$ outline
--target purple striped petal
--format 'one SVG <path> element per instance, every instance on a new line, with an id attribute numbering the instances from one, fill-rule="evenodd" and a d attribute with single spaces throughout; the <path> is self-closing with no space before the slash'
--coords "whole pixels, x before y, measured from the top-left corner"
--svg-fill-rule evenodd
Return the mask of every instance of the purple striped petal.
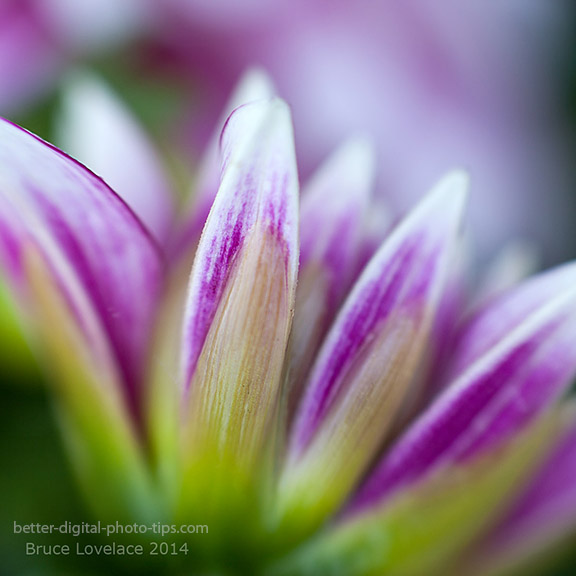
<path id="1" fill-rule="evenodd" d="M 198 176 L 195 180 L 193 195 L 189 211 L 175 240 L 172 249 L 173 255 L 178 258 L 186 254 L 188 250 L 195 248 L 219 187 L 221 172 L 221 163 L 219 147 L 220 134 L 226 120 L 233 110 L 242 105 L 259 100 L 269 99 L 276 95 L 272 82 L 265 72 L 259 69 L 250 69 L 243 75 L 226 105 L 200 163 Z"/>
<path id="2" fill-rule="evenodd" d="M 562 410 L 552 409 L 534 422 L 514 438 L 463 465 L 442 470 L 427 481 L 401 494 L 383 507 L 370 510 L 363 514 L 332 523 L 281 559 L 276 570 L 270 571 L 276 576 L 329 574 L 335 576 L 487 576 L 484 572 L 471 572 L 468 565 L 453 568 L 462 557 L 467 560 L 475 543 L 490 529 L 513 499 L 518 489 L 534 471 L 558 436 Z"/>
<path id="3" fill-rule="evenodd" d="M 159 157 L 144 132 L 126 108 L 104 84 L 87 75 L 78 75 L 71 78 L 66 88 L 63 108 L 59 121 L 59 141 L 63 149 L 87 165 L 104 179 L 124 199 L 160 243 L 165 243 L 173 222 L 174 210 L 170 187 Z"/>
<path id="4" fill-rule="evenodd" d="M 222 135 L 223 163 L 222 183 L 203 232 L 191 276 L 186 311 L 183 347 L 183 373 L 185 389 L 189 386 L 201 351 L 237 258 L 250 234 L 256 226 L 275 236 L 285 253 L 286 275 L 290 284 L 294 284 L 298 266 L 297 178 L 289 111 L 282 101 L 275 99 L 243 106 L 230 116 Z"/>
<path id="5" fill-rule="evenodd" d="M 396 230 L 373 259 L 359 280 L 329 335 L 313 371 L 293 435 L 293 450 L 300 454 L 309 443 L 338 396 L 344 395 L 352 385 L 348 372 L 358 358 L 367 340 L 376 339 L 376 329 L 385 329 L 385 323 L 399 312 L 419 325 L 437 301 L 446 271 L 447 247 L 452 244 L 463 203 L 463 178 L 459 174 L 443 182 Z"/>
<path id="6" fill-rule="evenodd" d="M 431 330 L 430 341 L 426 351 L 426 356 L 421 370 L 412 384 L 407 398 L 403 406 L 396 429 L 399 431 L 429 404 L 432 400 L 446 385 L 446 373 L 450 366 L 450 361 L 458 333 L 458 329 L 462 323 L 467 293 L 465 265 L 467 253 L 461 245 L 450 265 L 448 276 Z"/>
<path id="7" fill-rule="evenodd" d="M 570 420 L 559 440 L 540 470 L 498 527 L 492 530 L 488 538 L 478 551 L 483 556 L 477 559 L 480 565 L 509 566 L 521 567 L 538 555 L 561 543 L 563 539 L 576 531 L 576 422 L 574 406 L 571 406 Z"/>
<path id="8" fill-rule="evenodd" d="M 342 146 L 320 169 L 303 190 L 300 217 L 301 226 L 300 241 L 300 266 L 295 315 L 292 336 L 291 376 L 294 384 L 290 394 L 295 398 L 299 397 L 303 382 L 323 337 L 355 275 L 359 262 L 363 245 L 363 228 L 374 177 L 374 152 L 367 140 L 355 139 Z"/>
<path id="9" fill-rule="evenodd" d="M 94 174 L 55 148 L 17 126 L 2 119 L 0 126 L 0 260 L 17 291 L 25 295 L 25 255 L 29 247 L 35 247 L 52 269 L 78 322 L 86 335 L 93 315 L 98 324 L 101 336 L 110 346 L 125 384 L 130 404 L 135 408 L 138 402 L 138 389 L 145 363 L 151 327 L 162 282 L 163 266 L 157 247 L 126 204 Z"/>
<path id="10" fill-rule="evenodd" d="M 463 462 L 514 435 L 562 394 L 576 372 L 576 264 L 570 264 L 541 275 L 504 295 L 472 319 L 460 337 L 455 353 L 451 382 L 447 390 L 398 442 L 376 468 L 353 501 L 352 510 L 363 509 L 381 502 L 393 492 L 423 478 L 438 467 Z"/>
<path id="11" fill-rule="evenodd" d="M 222 134 L 223 162 L 222 183 L 200 240 L 191 276 L 185 318 L 182 356 L 182 368 L 186 411 L 185 436 L 190 445 L 187 454 L 194 458 L 207 457 L 213 461 L 224 457 L 231 466 L 241 463 L 248 466 L 251 474 L 258 472 L 253 465 L 270 434 L 278 413 L 285 354 L 293 315 L 298 261 L 298 182 L 290 114 L 287 105 L 278 99 L 240 106 L 230 117 Z"/>
<path id="12" fill-rule="evenodd" d="M 314 506 L 327 499 L 325 513 L 341 502 L 373 457 L 392 421 L 393 416 L 418 366 L 443 285 L 464 202 L 467 178 L 456 172 L 445 179 L 400 225 L 390 236 L 362 274 L 328 335 L 313 369 L 292 432 L 287 462 L 279 489 L 286 494 L 288 509 L 294 505 L 292 498 L 302 501 L 302 491 L 306 491 Z"/>

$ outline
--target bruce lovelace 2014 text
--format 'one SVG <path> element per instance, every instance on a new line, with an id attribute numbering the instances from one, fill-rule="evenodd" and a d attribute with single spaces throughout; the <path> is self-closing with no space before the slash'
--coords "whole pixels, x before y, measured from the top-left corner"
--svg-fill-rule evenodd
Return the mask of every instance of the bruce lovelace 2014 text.
<path id="1" fill-rule="evenodd" d="M 56 555 L 64 556 L 75 554 L 78 556 L 138 556 L 146 554 L 153 555 L 176 555 L 188 553 L 188 548 L 186 543 L 181 544 L 164 542 L 150 542 L 145 545 L 139 544 L 119 544 L 114 542 L 109 544 L 88 544 L 76 543 L 72 546 L 68 544 L 37 544 L 27 541 L 25 550 L 27 555 L 58 556 Z"/>

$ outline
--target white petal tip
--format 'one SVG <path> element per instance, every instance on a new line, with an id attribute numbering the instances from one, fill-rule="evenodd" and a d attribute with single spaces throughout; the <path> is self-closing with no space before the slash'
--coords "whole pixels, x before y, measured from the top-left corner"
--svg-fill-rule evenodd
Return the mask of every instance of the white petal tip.
<path id="1" fill-rule="evenodd" d="M 238 105 L 257 100 L 271 98 L 275 96 L 276 90 L 273 82 L 271 78 L 264 69 L 256 67 L 247 69 L 240 79 L 234 98 Z"/>
<path id="2" fill-rule="evenodd" d="M 270 99 L 260 100 L 243 105 L 234 110 L 227 121 L 222 133 L 221 144 L 225 160 L 228 156 L 228 151 L 232 144 L 239 140 L 250 145 L 265 138 L 277 138 L 283 134 L 287 135 L 287 141 L 292 143 L 293 139 L 291 114 L 288 105 L 281 99 L 275 97 Z"/>

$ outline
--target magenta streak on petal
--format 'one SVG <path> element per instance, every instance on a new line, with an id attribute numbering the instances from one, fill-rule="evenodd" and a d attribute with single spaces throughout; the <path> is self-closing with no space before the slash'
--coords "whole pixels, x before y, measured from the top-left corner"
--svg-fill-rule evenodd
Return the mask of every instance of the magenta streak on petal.
<path id="1" fill-rule="evenodd" d="M 222 114 L 216 125 L 216 129 L 208 144 L 198 169 L 197 189 L 194 195 L 194 200 L 187 209 L 187 213 L 180 227 L 176 232 L 169 250 L 170 257 L 176 260 L 186 253 L 197 243 L 217 193 L 221 174 L 221 164 L 218 152 L 218 147 L 226 124 L 231 113 L 240 106 L 248 103 L 273 97 L 275 92 L 271 81 L 263 71 L 253 69 L 244 73 L 237 85 L 230 99 L 226 104 Z"/>
<path id="2" fill-rule="evenodd" d="M 385 501 L 395 491 L 421 479 L 440 465 L 464 461 L 511 436 L 561 394 L 569 383 L 576 366 L 573 354 L 575 331 L 567 320 L 553 316 L 538 329 L 479 372 L 464 373 L 405 434 L 384 458 L 352 501 L 349 512 L 356 512 Z"/>
<path id="3" fill-rule="evenodd" d="M 478 432 L 459 444 L 453 456 L 458 461 L 465 461 L 483 450 L 499 443 L 504 439 L 511 437 L 545 407 L 560 397 L 571 380 L 574 370 L 574 362 L 565 361 L 570 356 L 574 347 L 571 341 L 576 335 L 576 330 L 563 330 L 558 326 L 560 334 L 552 334 L 555 327 L 551 327 L 549 335 L 542 336 L 545 341 L 537 352 L 527 359 L 514 375 L 509 376 L 507 388 L 508 396 L 499 399 L 501 404 L 495 407 L 492 413 L 487 415 Z"/>
<path id="4" fill-rule="evenodd" d="M 14 227 L 15 216 L 5 213 L 0 216 L 0 262 L 8 275 L 19 289 L 22 281 L 21 252 L 21 246 L 16 233 L 13 232 L 7 222 L 11 220 Z"/>
<path id="5" fill-rule="evenodd" d="M 424 259 L 422 252 L 426 242 L 425 238 L 412 236 L 399 248 L 391 259 L 387 260 L 379 275 L 361 287 L 361 292 L 355 291 L 351 298 L 354 304 L 345 308 L 336 323 L 338 335 L 337 339 L 329 337 L 320 354 L 320 359 L 313 370 L 303 404 L 298 416 L 294 433 L 293 451 L 300 454 L 306 447 L 335 399 L 340 393 L 348 370 L 362 346 L 374 336 L 376 332 L 392 311 L 404 311 L 408 313 L 412 310 L 420 308 L 426 299 L 426 292 L 430 289 L 436 274 L 433 264 L 426 264 L 431 261 L 437 263 L 436 259 Z"/>
<path id="6" fill-rule="evenodd" d="M 245 234 L 243 227 L 243 221 L 247 207 L 244 203 L 235 223 L 229 221 L 230 215 L 223 225 L 231 233 L 225 238 L 214 236 L 208 240 L 207 246 L 203 246 L 204 250 L 198 253 L 197 260 L 202 262 L 202 273 L 198 274 L 201 283 L 200 290 L 202 297 L 202 302 L 198 307 L 192 322 L 188 326 L 188 333 L 186 339 L 194 344 L 194 353 L 188 359 L 189 363 L 186 374 L 186 386 L 190 382 L 210 326 L 214 318 L 219 301 L 227 283 L 234 259 L 241 247 Z"/>
<path id="7" fill-rule="evenodd" d="M 0 162 L 2 166 L 0 197 L 4 208 L 18 217 L 11 222 L 3 221 L 3 228 L 19 242 L 33 241 L 56 273 L 66 298 L 78 314 L 66 281 L 60 275 L 60 266 L 65 260 L 81 284 L 103 327 L 125 380 L 129 402 L 135 411 L 138 403 L 137 392 L 163 277 L 163 262 L 157 246 L 126 204 L 100 179 L 80 164 L 57 149 L 11 123 L 3 121 L 0 125 Z M 83 319 L 78 316 L 77 321 L 83 327 Z M 15 247 L 4 246 L 13 252 Z"/>
<path id="8" fill-rule="evenodd" d="M 234 265 L 234 260 L 241 248 L 245 239 L 255 227 L 275 237 L 286 256 L 285 261 L 289 287 L 294 285 L 297 266 L 297 232 L 295 215 L 297 211 L 297 178 L 289 113 L 285 104 L 272 100 L 239 107 L 228 120 L 222 138 L 224 165 L 221 186 L 205 226 L 198 248 L 191 276 L 184 322 L 182 361 L 183 390 L 188 391 L 202 349 Z"/>
<path id="9" fill-rule="evenodd" d="M 95 281 L 92 264 L 74 232 L 69 226 L 61 211 L 42 196 L 41 189 L 37 193 L 37 200 L 47 224 L 77 274 L 97 313 L 109 338 L 127 389 L 129 399 L 133 409 L 137 405 L 139 383 L 143 375 L 142 370 L 146 367 L 139 361 L 134 361 L 132 347 L 135 343 L 135 338 L 141 339 L 141 335 L 131 334 L 133 327 L 138 321 L 138 310 L 132 307 L 126 306 L 121 311 L 112 307 L 111 303 L 115 300 L 115 295 L 108 292 L 110 287 Z M 107 269 L 106 263 L 103 259 L 99 264 L 98 274 L 103 278 L 107 277 L 111 271 Z M 121 251 L 123 246 L 119 245 L 114 250 Z M 142 341 L 138 347 L 144 347 L 146 342 Z"/>
<path id="10" fill-rule="evenodd" d="M 238 190 L 238 196 L 245 199 L 241 204 L 225 215 L 221 221 L 219 230 L 207 228 L 211 235 L 205 233 L 202 237 L 194 267 L 193 276 L 200 284 L 196 299 L 196 307 L 186 328 L 185 341 L 189 343 L 185 376 L 185 386 L 189 386 L 205 340 L 217 310 L 222 295 L 226 287 L 236 256 L 241 249 L 246 236 L 257 221 L 283 245 L 285 253 L 289 254 L 289 247 L 284 237 L 283 224 L 286 220 L 286 201 L 277 203 L 263 202 L 261 206 L 255 205 L 257 201 L 257 183 L 252 174 L 248 172 Z M 271 184 L 283 199 L 288 183 L 285 176 L 272 175 Z"/>
<path id="11" fill-rule="evenodd" d="M 138 234 L 143 236 L 150 245 L 151 251 L 156 254 L 157 259 L 162 260 L 162 251 L 148 230 L 133 212 L 127 204 L 102 178 L 95 174 L 87 167 L 52 144 L 44 140 L 38 136 L 15 123 L 0 116 L 0 124 L 11 128 L 31 138 L 54 153 L 69 165 L 62 168 L 68 171 L 66 176 L 74 178 L 76 171 L 76 177 L 81 179 L 86 178 L 92 181 L 96 188 L 102 190 L 100 200 L 104 205 L 107 201 L 103 199 L 107 197 L 109 202 L 111 200 L 113 204 L 119 206 L 122 214 L 127 218 L 131 225 L 135 226 L 138 230 Z"/>

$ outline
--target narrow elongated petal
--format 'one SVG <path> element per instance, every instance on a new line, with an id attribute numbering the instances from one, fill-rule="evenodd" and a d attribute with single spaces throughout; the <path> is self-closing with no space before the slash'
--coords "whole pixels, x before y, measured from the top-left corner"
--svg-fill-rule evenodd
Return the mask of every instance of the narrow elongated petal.
<path id="1" fill-rule="evenodd" d="M 26 276 L 24 262 L 27 246 L 35 247 L 52 271 L 85 338 L 86 346 L 96 354 L 104 348 L 109 348 L 130 404 L 135 410 L 139 400 L 137 391 L 144 368 L 151 326 L 162 280 L 163 266 L 156 246 L 135 216 L 121 199 L 96 176 L 60 151 L 20 128 L 2 120 L 0 124 L 0 260 L 13 286 L 22 297 L 26 298 Z"/>
<path id="2" fill-rule="evenodd" d="M 408 431 L 382 460 L 353 501 L 352 509 L 362 509 L 376 504 L 396 490 L 419 480 L 439 467 L 461 462 L 513 435 L 560 396 L 569 384 L 576 370 L 576 264 L 570 264 L 539 276 L 503 296 L 473 318 L 461 336 L 456 351 L 451 385 Z"/>
<path id="3" fill-rule="evenodd" d="M 242 105 L 259 100 L 269 99 L 275 96 L 275 90 L 271 80 L 264 71 L 257 69 L 249 69 L 240 80 L 224 109 L 200 163 L 198 176 L 195 180 L 192 201 L 188 210 L 188 214 L 182 225 L 173 245 L 173 253 L 175 257 L 182 257 L 190 250 L 194 250 L 218 190 L 221 174 L 221 166 L 219 148 L 220 134 L 226 120 L 232 111 Z"/>
<path id="4" fill-rule="evenodd" d="M 374 176 L 374 152 L 369 143 L 361 138 L 346 143 L 326 162 L 303 190 L 301 208 L 300 265 L 292 343 L 291 378 L 294 384 L 291 390 L 292 406 L 300 395 L 304 379 L 327 329 L 352 281 L 360 260 L 363 243 L 363 228 Z"/>
<path id="5" fill-rule="evenodd" d="M 315 576 L 320 573 L 335 576 L 425 576 L 439 574 L 452 574 L 449 569 L 464 551 L 488 529 L 513 497 L 517 488 L 534 469 L 558 434 L 558 412 L 554 410 L 532 424 L 518 436 L 463 465 L 457 465 L 441 472 L 407 493 L 403 493 L 382 507 L 367 510 L 365 514 L 336 522 L 269 571 L 273 576 Z M 469 572 L 455 571 L 460 576 Z"/>
<path id="6" fill-rule="evenodd" d="M 456 173 L 447 177 L 392 233 L 361 276 L 328 335 L 313 370 L 292 431 L 288 456 L 279 487 L 280 514 L 289 516 L 296 524 L 301 508 L 307 509 L 307 518 L 316 524 L 341 503 L 371 460 L 379 447 L 419 363 L 445 278 L 450 251 L 456 235 L 465 195 L 466 177 Z"/>
<path id="7" fill-rule="evenodd" d="M 30 349 L 30 345 L 26 338 L 24 322 L 18 311 L 17 304 L 9 288 L 0 276 L 0 341 L 3 345 L 0 349 L 0 359 L 3 375 L 10 375 L 15 381 L 34 382 L 38 381 L 36 363 Z"/>
<path id="8" fill-rule="evenodd" d="M 466 291 L 465 273 L 464 271 L 465 251 L 461 245 L 449 267 L 448 276 L 431 330 L 430 341 L 426 351 L 426 356 L 421 369 L 411 386 L 396 427 L 399 431 L 429 404 L 432 399 L 447 385 L 446 373 L 450 366 L 450 362 L 459 328 L 462 321 Z"/>
<path id="9" fill-rule="evenodd" d="M 576 415 L 572 405 L 568 423 L 541 468 L 499 525 L 493 529 L 474 555 L 466 558 L 466 573 L 475 574 L 502 574 L 514 569 L 519 573 L 522 567 L 530 566 L 542 556 L 550 552 L 576 531 Z"/>
<path id="10" fill-rule="evenodd" d="M 183 393 L 186 411 L 186 458 L 194 460 L 205 456 L 218 463 L 221 472 L 225 461 L 246 471 L 254 467 L 272 430 L 279 404 L 284 358 L 293 314 L 298 257 L 298 184 L 290 115 L 287 107 L 281 100 L 269 100 L 242 106 L 231 115 L 222 134 L 223 172 L 221 185 L 201 238 L 191 276 L 185 318 L 182 355 Z"/>
<path id="11" fill-rule="evenodd" d="M 28 288 L 29 301 L 27 310 L 33 319 L 35 332 L 43 346 L 39 354 L 51 371 L 58 419 L 71 462 L 89 504 L 101 520 L 111 522 L 154 522 L 159 515 L 152 479 L 148 472 L 140 433 L 127 411 L 122 388 L 114 358 L 105 340 L 97 341 L 98 322 L 88 305 L 83 311 L 80 326 L 75 310 L 71 309 L 70 299 L 77 294 L 62 291 L 61 281 L 70 279 L 58 278 L 53 270 L 54 261 L 49 261 L 34 244 L 25 244 L 22 251 L 23 272 Z M 90 347 L 86 344 L 87 333 L 92 338 Z"/>
<path id="12" fill-rule="evenodd" d="M 127 203 L 153 234 L 159 242 L 164 243 L 171 228 L 174 215 L 174 210 L 170 187 L 159 157 L 144 132 L 118 98 L 99 80 L 86 74 L 79 74 L 70 78 L 65 90 L 63 107 L 58 126 L 59 140 L 62 148 L 88 166 L 103 178 Z"/>

